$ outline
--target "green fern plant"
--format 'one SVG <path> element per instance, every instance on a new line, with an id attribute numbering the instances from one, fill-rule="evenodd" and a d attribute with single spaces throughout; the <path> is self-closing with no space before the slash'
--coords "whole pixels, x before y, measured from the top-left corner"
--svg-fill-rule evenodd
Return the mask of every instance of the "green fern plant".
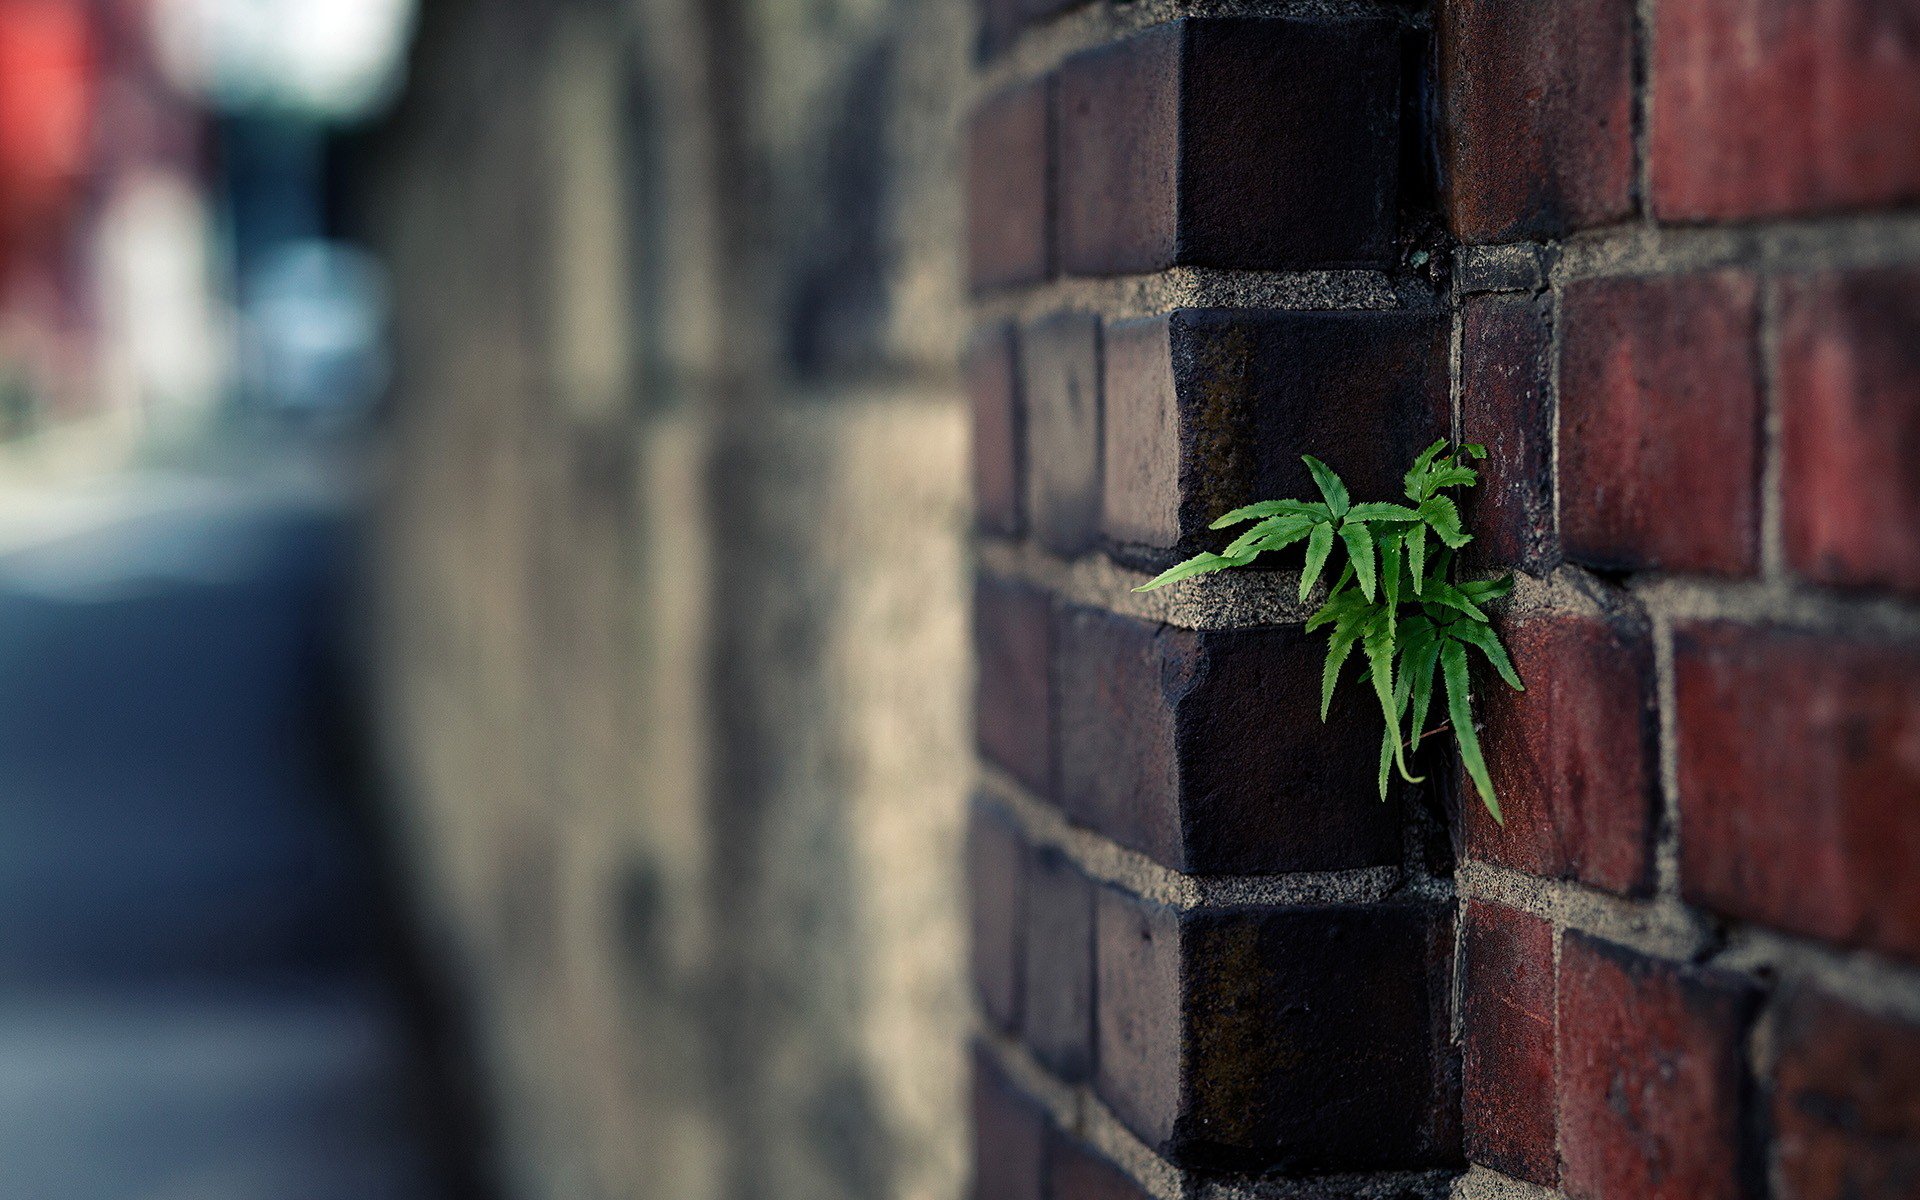
<path id="1" fill-rule="evenodd" d="M 1199 575 L 1247 565 L 1263 554 L 1306 543 L 1298 596 L 1305 602 L 1337 550 L 1344 552 L 1345 564 L 1306 629 L 1331 629 L 1322 678 L 1321 718 L 1325 721 L 1342 668 L 1358 645 L 1385 722 L 1378 771 L 1379 792 L 1384 800 L 1392 772 L 1416 784 L 1407 757 L 1430 732 L 1423 728 L 1437 691 L 1444 692 L 1447 716 L 1469 775 L 1494 820 L 1505 823 L 1470 714 L 1468 650 L 1478 651 L 1512 689 L 1524 688 L 1482 605 L 1509 593 L 1513 578 L 1454 582 L 1454 553 L 1470 541 L 1451 491 L 1476 485 L 1479 473 L 1462 460 L 1485 458 L 1485 447 L 1469 443 L 1450 452 L 1444 438 L 1422 452 L 1403 478 L 1406 501 L 1352 503 L 1346 486 L 1333 470 L 1313 456 L 1302 456 L 1323 497 L 1320 501 L 1278 500 L 1257 502 L 1227 513 L 1211 525 L 1215 531 L 1253 522 L 1220 552 L 1203 552 L 1173 567 L 1135 591 L 1147 591 Z"/>

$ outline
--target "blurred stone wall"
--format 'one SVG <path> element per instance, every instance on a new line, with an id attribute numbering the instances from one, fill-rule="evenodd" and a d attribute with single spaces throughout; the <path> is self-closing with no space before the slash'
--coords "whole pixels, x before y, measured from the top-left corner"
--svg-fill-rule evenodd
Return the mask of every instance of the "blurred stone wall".
<path id="1" fill-rule="evenodd" d="M 955 122 L 971 15 L 955 0 L 427 0 L 406 97 L 376 143 L 365 197 L 394 274 L 399 363 L 375 568 L 386 714 L 424 910 L 477 1012 L 511 1190 L 525 1197 L 955 1197 L 964 1185 L 965 1011 L 958 847 L 966 778 L 965 419 L 952 363 L 961 331 Z"/>

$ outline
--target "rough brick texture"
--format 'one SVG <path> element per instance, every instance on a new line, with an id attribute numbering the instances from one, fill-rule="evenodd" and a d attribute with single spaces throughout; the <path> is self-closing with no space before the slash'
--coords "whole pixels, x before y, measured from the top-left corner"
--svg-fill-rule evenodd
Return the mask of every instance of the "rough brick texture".
<path id="1" fill-rule="evenodd" d="M 1143 272 L 1178 264 L 1256 268 L 1368 265 L 1388 258 L 1395 230 L 1401 33 L 1395 22 L 1196 18 L 1172 22 L 1070 59 L 1059 72 L 1059 255 L 1063 272 L 1093 275 Z"/>
<path id="2" fill-rule="evenodd" d="M 972 1114 L 974 1131 L 973 1194 L 975 1200 L 1045 1200 L 1047 1120 L 1043 1110 L 1005 1075 L 988 1052 L 977 1050 L 974 1057 Z"/>
<path id="3" fill-rule="evenodd" d="M 1395 861 L 1400 851 L 1397 809 L 1376 799 L 1374 772 L 1379 734 L 1362 688 L 1351 682 L 1338 694 L 1329 724 L 1319 721 L 1319 684 L 1324 648 L 1297 628 L 1194 632 L 1086 608 L 1062 608 L 1057 629 L 1060 731 L 1059 800 L 1070 816 L 1173 867 L 1202 873 L 1332 869 Z"/>
<path id="4" fill-rule="evenodd" d="M 1559 435 L 1561 534 L 1568 557 L 1601 567 L 1739 574 L 1753 571 L 1758 559 L 1760 411 L 1755 282 L 1745 274 L 1726 272 L 1705 275 L 1597 280 L 1570 286 L 1564 296 Z"/>
<path id="5" fill-rule="evenodd" d="M 1902 0 L 1664 0 L 1655 11 L 1650 149 L 1654 209 L 1660 217 L 1678 221 L 1733 219 L 1896 205 L 1920 198 L 1920 138 L 1920 42 L 1911 5 Z"/>
<path id="6" fill-rule="evenodd" d="M 1920 1025 L 1867 1012 L 1828 993 L 1806 986 L 1794 990 L 1781 1004 L 1775 1035 L 1778 1056 L 1774 1071 L 1772 1117 L 1781 1200 L 1846 1200 L 1920 1195 Z"/>
<path id="7" fill-rule="evenodd" d="M 1563 938 L 1558 1005 L 1561 1044 L 1558 1091 L 1563 1188 L 1578 1200 L 1737 1200 L 1757 1194 L 1742 1144 L 1745 1115 L 1743 1048 L 1754 997 L 1736 978 L 1651 958 L 1582 934 L 1570 933 Z"/>
<path id="8" fill-rule="evenodd" d="M 1539 574 L 1557 564 L 1559 557 L 1554 513 L 1551 369 L 1552 324 L 1548 301 L 1528 295 L 1492 295 L 1471 299 L 1461 307 L 1460 420 L 1463 440 L 1486 445 L 1489 455 L 1475 464 L 1481 475 L 1479 486 L 1466 497 L 1465 512 L 1474 537 L 1465 554 L 1475 566 L 1513 566 Z"/>
<path id="9" fill-rule="evenodd" d="M 971 969 L 983 1011 L 996 1026 L 1007 1031 L 1019 1026 L 1024 990 L 1027 872 L 1027 847 L 1006 817 L 978 799 L 971 805 L 967 847 L 968 865 L 967 879 L 971 904 Z"/>
<path id="10" fill-rule="evenodd" d="M 978 665 L 976 696 L 976 730 L 981 753 L 1030 788 L 1044 794 L 1050 786 L 1052 708 L 1049 665 L 1051 657 L 1051 604 L 1046 592 L 1024 583 L 982 575 L 976 582 L 974 602 L 974 639 Z"/>
<path id="11" fill-rule="evenodd" d="M 1091 313 L 1064 311 L 1028 327 L 1021 337 L 1021 373 L 1027 425 L 1028 513 L 1038 539 L 1046 548 L 1069 555 L 1090 548 L 1096 537 L 1100 515 L 1101 433 L 1100 320 Z"/>
<path id="12" fill-rule="evenodd" d="M 1031 283 L 1046 278 L 1051 266 L 1052 216 L 1050 173 L 1051 109 L 1049 87 L 1042 81 L 1015 88 L 984 103 L 974 117 L 968 141 L 967 239 L 970 276 L 976 289 Z"/>
<path id="13" fill-rule="evenodd" d="M 1479 691 L 1485 750 L 1493 783 L 1502 799 L 1506 825 L 1496 824 L 1480 804 L 1465 806 L 1466 852 L 1471 857 L 1551 878 L 1571 878 L 1616 892 L 1641 892 L 1651 886 L 1654 816 L 1659 782 L 1654 666 L 1650 633 L 1644 623 L 1626 616 L 1592 617 L 1568 613 L 1543 613 L 1505 622 L 1500 632 L 1527 690 L 1519 693 L 1493 683 Z"/>
<path id="14" fill-rule="evenodd" d="M 1462 933 L 1461 1025 L 1465 1148 L 1470 1160 L 1544 1186 L 1553 1186 L 1558 1176 L 1555 1094 L 1556 1021 L 1554 933 L 1549 922 L 1500 905 L 1476 901 L 1465 905 Z"/>
<path id="15" fill-rule="evenodd" d="M 1533 0 L 1449 0 L 1438 7 L 1444 113 L 1442 128 L 1449 222 L 1455 234 L 1468 241 L 1501 241 L 1524 235 L 1553 236 L 1626 217 L 1633 209 L 1635 172 L 1632 122 L 1633 0 L 1575 0 L 1565 3 L 1538 3 Z"/>
<path id="16" fill-rule="evenodd" d="M 1788 556 L 1796 570 L 1815 581 L 1857 587 L 1894 588 L 1920 595 L 1920 452 L 1920 269 L 1828 273 L 1785 281 L 1781 287 L 1777 375 L 1782 416 L 1782 511 Z"/>
<path id="17" fill-rule="evenodd" d="M 1405 467 L 1424 446 L 1445 433 L 1446 326 L 1439 313 L 1298 312 L 1190 309 L 1112 327 L 1107 340 L 1105 527 L 1108 538 L 1123 545 L 1192 550 L 1214 546 L 1219 535 L 1204 532 L 1215 517 L 1257 497 L 1319 495 L 1299 456 L 1311 452 L 1336 468 L 1357 497 L 1398 498 Z"/>
<path id="18" fill-rule="evenodd" d="M 1681 883 L 1686 896 L 1728 914 L 1838 942 L 1869 945 L 1920 960 L 1920 752 L 1920 689 L 1920 646 L 1718 622 L 1681 627 L 1675 634 L 1674 660 L 1681 829 Z"/>
<path id="19" fill-rule="evenodd" d="M 1443 1007 L 1451 923 L 1434 909 L 1409 905 L 1296 908 L 1235 908 L 1181 912 L 1102 888 L 1097 908 L 1098 1093 L 1141 1138 L 1177 1162 L 1212 1167 L 1348 1170 L 1448 1162 L 1457 1151 Z"/>
<path id="20" fill-rule="evenodd" d="M 1026 916 L 1023 1024 L 1025 1039 L 1038 1058 L 1062 1078 L 1076 1080 L 1086 1075 L 1091 1066 L 1093 1013 L 1093 883 L 1057 850 L 1045 849 L 1033 856 L 1025 888 Z"/>
<path id="21" fill-rule="evenodd" d="M 1150 1194 L 1110 1161 L 1074 1138 L 1056 1133 L 1049 1143 L 1048 1172 L 1049 1200 L 1149 1200 Z"/>
<path id="22" fill-rule="evenodd" d="M 966 353 L 965 373 L 972 414 L 972 463 L 976 521 L 982 530 L 1007 537 L 1021 532 L 1023 503 L 1024 418 L 1020 396 L 1016 337 L 1012 326 L 996 326 L 976 334 Z"/>

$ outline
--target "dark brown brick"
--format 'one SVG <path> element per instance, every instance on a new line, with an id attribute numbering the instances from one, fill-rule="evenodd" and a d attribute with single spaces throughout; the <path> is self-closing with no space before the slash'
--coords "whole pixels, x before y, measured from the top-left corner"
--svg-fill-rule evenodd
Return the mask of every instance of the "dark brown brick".
<path id="1" fill-rule="evenodd" d="M 1181 1165 L 1218 1169 L 1349 1170 L 1441 1164 L 1458 1160 L 1456 1104 L 1446 1046 L 1445 971 L 1451 957 L 1450 920 L 1433 907 L 1389 905 L 1175 911 L 1107 887 L 1097 899 L 1098 1092 L 1128 1126 L 1154 1149 Z"/>
<path id="2" fill-rule="evenodd" d="M 1013 1083 L 983 1047 L 975 1047 L 973 1089 L 974 1174 L 972 1195 L 977 1200 L 1044 1200 L 1047 1118 L 1040 1106 Z"/>
<path id="3" fill-rule="evenodd" d="M 1150 1195 L 1114 1164 L 1075 1138 L 1056 1131 L 1050 1139 L 1048 1153 L 1049 1200 L 1150 1200 Z"/>
<path id="4" fill-rule="evenodd" d="M 1052 251 L 1050 181 L 1051 130 L 1050 87 L 1045 79 L 1020 86 L 984 100 L 974 115 L 968 138 L 968 183 L 967 238 L 970 279 L 977 290 L 1038 282 L 1050 275 Z"/>
<path id="5" fill-rule="evenodd" d="M 1042 796 L 1051 790 L 1052 705 L 1050 683 L 1052 644 L 1050 601 L 1047 593 L 1024 583 L 984 575 L 977 577 L 974 602 L 974 639 L 977 664 L 976 723 L 978 746 L 983 755 Z"/>
<path id="6" fill-rule="evenodd" d="M 1757 565 L 1760 408 L 1756 342 L 1756 288 L 1751 276 L 1721 271 L 1705 275 L 1592 280 L 1571 285 L 1563 296 L 1559 439 L 1561 535 L 1567 557 L 1603 568 L 1660 569 L 1733 575 L 1751 573 Z"/>
<path id="7" fill-rule="evenodd" d="M 1393 251 L 1397 187 L 1400 36 L 1397 23 L 1378 19 L 1323 23 L 1294 19 L 1198 18 L 1178 20 L 1069 59 L 1059 72 L 1060 186 L 1060 262 L 1066 273 L 1098 275 L 1150 271 L 1176 264 L 1270 268 L 1381 264 Z"/>
<path id="8" fill-rule="evenodd" d="M 1046 847 L 1036 852 L 1030 864 L 1026 891 L 1025 998 L 1023 1022 L 1025 1039 L 1039 1060 L 1064 1079 L 1084 1078 L 1091 1068 L 1093 996 L 1093 883 L 1057 850 Z"/>
<path id="9" fill-rule="evenodd" d="M 1819 582 L 1920 592 L 1920 440 L 1920 272 L 1904 269 L 1821 275 L 1787 281 L 1781 286 L 1779 351 L 1776 367 L 1782 416 L 1784 532 L 1788 556 L 1797 571 Z"/>
<path id="10" fill-rule="evenodd" d="M 1674 647 L 1682 891 L 1689 899 L 1730 915 L 1833 941 L 1864 944 L 1920 960 L 1920 721 L 1920 644 L 1844 638 L 1776 628 L 1709 623 L 1678 627 Z"/>
<path id="11" fill-rule="evenodd" d="M 1100 516 L 1101 439 L 1100 318 L 1090 313 L 1068 312 L 1053 315 L 1028 328 L 1021 338 L 1021 371 L 1027 420 L 1028 517 L 1041 544 L 1061 554 L 1076 554 L 1093 546 Z"/>
<path id="12" fill-rule="evenodd" d="M 976 519 L 981 530 L 1005 536 L 1017 536 L 1022 530 L 1024 423 L 1020 399 L 1016 336 L 1011 325 L 987 327 L 974 336 L 965 355 L 965 376 L 971 404 L 972 422 L 971 457 Z"/>
<path id="13" fill-rule="evenodd" d="M 1653 102 L 1649 138 L 1653 203 L 1658 216 L 1672 221 L 1721 220 L 1890 206 L 1920 199 L 1920 27 L 1909 0 L 1664 0 L 1657 6 L 1653 32 Z"/>
<path id="14" fill-rule="evenodd" d="M 1010 1031 L 1019 1028 L 1023 995 L 1028 848 L 1009 820 L 994 806 L 976 797 L 970 808 L 967 848 L 971 925 L 971 967 L 975 986 L 987 1018 L 999 1028 Z"/>
<path id="15" fill-rule="evenodd" d="M 1517 567 L 1541 575 L 1559 564 L 1552 480 L 1551 301 L 1530 295 L 1491 295 L 1473 298 L 1463 306 L 1460 356 L 1462 432 L 1465 442 L 1486 444 L 1489 454 L 1475 464 L 1481 476 L 1478 486 L 1465 494 L 1466 514 L 1475 539 L 1465 550 L 1465 561 L 1476 566 Z"/>
<path id="16" fill-rule="evenodd" d="M 1634 12 L 1633 0 L 1573 0 L 1554 4 L 1528 0 L 1449 0 L 1438 7 L 1443 102 L 1442 149 L 1449 223 L 1456 235 L 1467 241 L 1501 241 L 1524 237 L 1552 237 L 1627 217 L 1634 208 L 1634 162 L 1632 125 Z"/>
<path id="17" fill-rule="evenodd" d="M 1744 1037 L 1755 997 L 1736 977 L 1643 956 L 1633 951 L 1570 930 L 1563 938 L 1558 1003 L 1561 1046 L 1558 1088 L 1563 1190 L 1575 1200 L 1739 1200 L 1756 1194 L 1741 1150 Z"/>
<path id="18" fill-rule="evenodd" d="M 1643 622 L 1624 616 L 1596 617 L 1562 612 L 1534 614 L 1502 623 L 1501 635 L 1527 690 L 1517 693 L 1492 678 L 1478 693 L 1489 770 L 1503 806 L 1506 825 L 1496 824 L 1480 804 L 1463 805 L 1467 856 L 1550 878 L 1570 878 L 1618 893 L 1644 893 L 1652 884 L 1652 842 L 1659 782 L 1654 660 L 1649 631 Z"/>
<path id="19" fill-rule="evenodd" d="M 1867 1012 L 1831 994 L 1800 986 L 1783 999 L 1778 1015 L 1772 1120 L 1778 1167 L 1779 1200 L 1892 1200 L 1920 1195 L 1920 1025 Z"/>
<path id="20" fill-rule="evenodd" d="M 1462 1038 L 1465 1148 L 1469 1159 L 1515 1177 L 1553 1188 L 1558 1178 L 1555 1107 L 1555 1002 L 1554 935 L 1549 922 L 1503 906 L 1475 900 L 1466 905 L 1463 927 Z"/>
<path id="21" fill-rule="evenodd" d="M 1371 694 L 1350 681 L 1337 695 L 1328 724 L 1319 721 L 1319 682 L 1324 640 L 1295 628 L 1192 632 L 1092 609 L 1062 608 L 1058 617 L 1060 801 L 1071 816 L 1176 869 L 1206 873 L 1336 869 L 1399 861 L 1398 809 L 1377 799 L 1375 778 L 1379 733 Z"/>
<path id="22" fill-rule="evenodd" d="M 1438 312 L 1298 312 L 1192 309 L 1112 326 L 1108 336 L 1104 529 L 1120 545 L 1188 552 L 1221 542 L 1206 526 L 1227 509 L 1261 498 L 1319 495 L 1299 455 L 1310 452 L 1335 466 L 1358 498 L 1392 499 L 1401 496 L 1401 477 L 1419 450 L 1446 432 L 1446 329 Z"/>

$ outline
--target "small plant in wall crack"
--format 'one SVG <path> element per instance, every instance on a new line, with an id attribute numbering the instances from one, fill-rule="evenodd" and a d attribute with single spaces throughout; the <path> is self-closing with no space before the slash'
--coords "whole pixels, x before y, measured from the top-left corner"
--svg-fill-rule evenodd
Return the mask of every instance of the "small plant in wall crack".
<path id="1" fill-rule="evenodd" d="M 1484 656 L 1507 686 L 1524 688 L 1483 607 L 1511 591 L 1512 579 L 1454 582 L 1454 553 L 1470 541 L 1451 491 L 1475 486 L 1479 474 L 1462 460 L 1484 458 L 1485 447 L 1469 444 L 1450 451 L 1444 438 L 1422 452 L 1404 477 L 1405 502 L 1352 502 L 1341 478 L 1321 460 L 1303 455 L 1323 498 L 1319 501 L 1275 500 L 1256 502 L 1223 515 L 1210 526 L 1216 530 L 1253 523 L 1220 552 L 1203 552 L 1171 568 L 1136 590 L 1147 591 L 1192 577 L 1250 564 L 1262 554 L 1306 543 L 1298 595 L 1305 602 L 1337 553 L 1345 560 L 1325 599 L 1307 622 L 1307 630 L 1331 630 L 1322 678 L 1321 718 L 1324 722 L 1343 666 L 1359 646 L 1385 721 L 1377 775 L 1383 800 L 1393 771 L 1416 784 L 1407 761 L 1422 739 L 1449 727 L 1424 728 L 1437 692 L 1443 692 L 1446 714 L 1468 773 L 1494 820 L 1504 821 L 1470 712 L 1468 650 Z"/>

